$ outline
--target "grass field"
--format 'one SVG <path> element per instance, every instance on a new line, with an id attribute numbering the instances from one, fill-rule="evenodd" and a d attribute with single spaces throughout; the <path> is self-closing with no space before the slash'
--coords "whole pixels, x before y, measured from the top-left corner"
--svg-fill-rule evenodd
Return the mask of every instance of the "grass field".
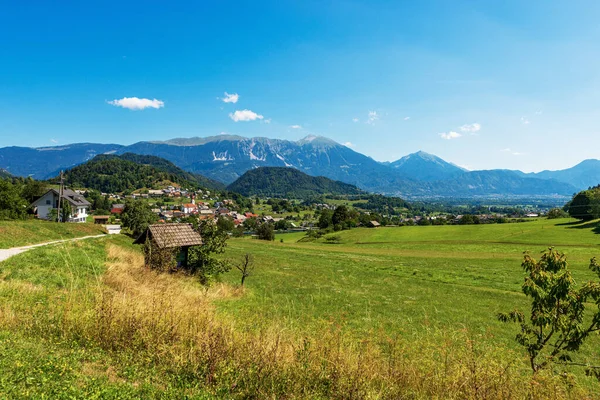
<path id="1" fill-rule="evenodd" d="M 518 308 L 526 311 L 527 305 L 521 291 L 524 274 L 520 266 L 525 250 L 536 256 L 551 245 L 566 253 L 575 277 L 579 283 L 595 277 L 588 268 L 590 258 L 600 255 L 600 236 L 594 232 L 597 222 L 581 224 L 571 220 L 540 220 L 525 223 L 459 226 L 443 226 L 359 229 L 335 233 L 340 239 L 340 244 L 327 244 L 324 239 L 310 243 L 298 243 L 302 233 L 279 235 L 274 242 L 268 243 L 246 238 L 233 240 L 229 242 L 229 256 L 235 258 L 246 252 L 254 255 L 258 271 L 246 281 L 251 293 L 242 299 L 229 299 L 219 303 L 219 310 L 247 329 L 267 324 L 277 324 L 287 331 L 297 333 L 315 330 L 333 320 L 343 321 L 345 328 L 357 337 L 364 337 L 381 330 L 391 335 L 420 338 L 424 331 L 458 331 L 465 328 L 482 341 L 520 352 L 514 341 L 516 326 L 502 324 L 496 320 L 497 313 Z M 599 340 L 583 349 L 582 361 L 598 362 L 600 358 Z M 227 277 L 227 282 L 236 283 L 238 271 L 232 270 Z"/>
<path id="2" fill-rule="evenodd" d="M 586 270 L 591 256 L 600 255 L 600 236 L 595 233 L 595 223 L 576 224 L 569 220 L 551 221 L 543 220 L 521 224 L 360 229 L 339 232 L 339 245 L 324 241 L 298 243 L 302 233 L 280 234 L 275 242 L 231 238 L 225 257 L 236 260 L 246 252 L 255 256 L 256 273 L 248 278 L 245 289 L 238 288 L 239 274 L 234 269 L 224 276 L 225 282 L 206 292 L 193 277 L 155 273 L 144 268 L 140 252 L 126 236 L 107 237 L 35 249 L 0 263 L 0 398 L 450 398 L 536 398 L 598 398 L 600 384 L 577 369 L 566 375 L 544 373 L 532 378 L 522 350 L 513 342 L 517 327 L 496 322 L 496 312 L 528 307 L 519 289 L 524 276 L 520 266 L 523 250 L 536 254 L 553 244 L 566 253 L 579 283 L 593 276 Z M 576 360 L 598 364 L 600 343 L 595 338 L 583 350 Z"/>
<path id="3" fill-rule="evenodd" d="M 57 240 L 74 238 L 92 235 L 96 235 L 104 233 L 102 226 L 88 223 L 60 223 L 38 220 L 25 220 L 23 221 L 0 221 L 0 249 L 4 249 Z"/>

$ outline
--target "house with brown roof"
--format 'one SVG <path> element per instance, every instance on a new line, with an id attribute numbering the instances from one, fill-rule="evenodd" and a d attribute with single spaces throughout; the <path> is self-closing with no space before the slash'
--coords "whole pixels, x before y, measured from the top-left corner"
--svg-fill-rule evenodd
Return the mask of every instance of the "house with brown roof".
<path id="1" fill-rule="evenodd" d="M 187 223 L 169 223 L 165 224 L 156 224 L 150 225 L 147 229 L 133 244 L 143 244 L 150 243 L 148 255 L 146 253 L 146 265 L 153 267 L 152 262 L 152 251 L 158 251 L 166 249 L 171 249 L 178 250 L 177 258 L 177 267 L 187 268 L 188 264 L 188 251 L 190 247 L 202 245 L 202 239 L 199 233 L 193 229 L 192 225 Z"/>
<path id="2" fill-rule="evenodd" d="M 381 226 L 379 222 L 377 221 L 370 221 L 365 225 L 368 227 L 372 228 L 376 228 Z"/>

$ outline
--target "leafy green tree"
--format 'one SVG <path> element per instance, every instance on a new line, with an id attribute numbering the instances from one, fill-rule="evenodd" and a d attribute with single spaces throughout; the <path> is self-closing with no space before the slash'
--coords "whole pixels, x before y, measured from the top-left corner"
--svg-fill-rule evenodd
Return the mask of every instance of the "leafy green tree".
<path id="1" fill-rule="evenodd" d="M 258 226 L 258 222 L 256 218 L 254 217 L 250 218 L 247 218 L 244 222 L 243 224 L 246 229 L 251 231 L 255 231 L 256 230 Z"/>
<path id="2" fill-rule="evenodd" d="M 332 215 L 332 223 L 335 225 L 342 224 L 346 223 L 349 219 L 349 212 L 348 208 L 344 205 L 339 205 L 334 211 Z"/>
<path id="3" fill-rule="evenodd" d="M 594 188 L 589 190 L 581 191 L 574 196 L 569 205 L 568 212 L 571 217 L 585 221 L 597 218 L 598 214 L 598 196 L 594 192 Z M 594 213 L 595 210 L 596 216 Z"/>
<path id="4" fill-rule="evenodd" d="M 205 220 L 201 220 L 198 225 L 197 229 L 202 238 L 202 245 L 189 248 L 188 261 L 188 266 L 191 273 L 199 276 L 200 282 L 204 285 L 210 285 L 213 281 L 218 280 L 221 274 L 231 270 L 231 265 L 226 261 L 218 258 L 217 255 L 224 253 L 227 243 L 228 236 L 227 232 L 221 231 L 213 221 Z"/>
<path id="5" fill-rule="evenodd" d="M 319 217 L 318 224 L 319 228 L 323 229 L 327 228 L 333 224 L 332 219 L 333 215 L 333 211 L 332 211 L 328 209 L 323 209 Z"/>
<path id="6" fill-rule="evenodd" d="M 23 186 L 21 195 L 29 205 L 32 203 L 43 195 L 47 190 L 47 184 L 42 181 L 35 180 L 29 177 L 25 179 Z"/>
<path id="7" fill-rule="evenodd" d="M 221 215 L 218 219 L 217 222 L 217 227 L 222 231 L 226 232 L 230 232 L 234 230 L 235 229 L 235 225 L 233 220 L 232 219 L 232 218 Z"/>
<path id="8" fill-rule="evenodd" d="M 121 220 L 124 227 L 128 228 L 132 232 L 133 236 L 139 236 L 147 229 L 148 225 L 155 223 L 158 219 L 157 215 L 153 213 L 148 203 L 138 200 L 129 200 L 125 203 L 125 207 L 121 215 Z"/>
<path id="9" fill-rule="evenodd" d="M 527 350 L 531 368 L 534 373 L 555 362 L 574 364 L 570 355 L 578 350 L 590 334 L 600 330 L 600 281 L 590 282 L 578 289 L 569 269 L 565 255 L 551 248 L 537 261 L 526 253 L 522 266 L 527 274 L 521 290 L 531 301 L 531 313 L 528 319 L 520 310 L 498 314 L 499 321 L 519 323 L 520 328 L 515 340 Z M 590 264 L 590 269 L 600 278 L 600 266 L 594 257 Z M 588 311 L 588 302 L 594 303 L 596 307 L 594 311 Z"/>
<path id="10" fill-rule="evenodd" d="M 286 230 L 288 229 L 290 225 L 288 221 L 282 219 L 276 222 L 274 228 L 277 230 Z"/>
<path id="11" fill-rule="evenodd" d="M 0 219 L 17 219 L 26 217 L 27 211 L 29 204 L 21 195 L 21 192 L 19 187 L 8 180 L 0 179 Z"/>
<path id="12" fill-rule="evenodd" d="M 259 239 L 262 240 L 274 241 L 275 239 L 274 227 L 273 224 L 269 223 L 264 223 L 260 225 L 259 225 L 256 231 Z"/>

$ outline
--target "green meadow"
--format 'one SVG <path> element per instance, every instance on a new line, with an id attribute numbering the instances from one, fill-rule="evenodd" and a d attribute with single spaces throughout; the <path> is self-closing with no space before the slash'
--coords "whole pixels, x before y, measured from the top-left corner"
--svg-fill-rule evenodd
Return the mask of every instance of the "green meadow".
<path id="1" fill-rule="evenodd" d="M 482 341 L 519 351 L 514 339 L 517 327 L 497 322 L 496 314 L 518 308 L 526 312 L 527 304 L 520 288 L 525 275 L 520 265 L 525 251 L 536 257 L 551 245 L 566 254 L 575 278 L 580 283 L 595 278 L 588 268 L 591 257 L 600 256 L 600 237 L 595 230 L 597 222 L 581 224 L 573 220 L 540 220 L 530 222 L 488 225 L 361 228 L 329 234 L 339 238 L 336 244 L 328 243 L 325 237 L 313 242 L 299 242 L 303 233 L 279 234 L 274 242 L 265 242 L 247 238 L 230 240 L 227 255 L 233 259 L 247 252 L 255 257 L 256 273 L 247 280 L 248 296 L 219 302 L 219 310 L 247 329 L 274 323 L 293 333 L 310 332 L 333 320 L 340 322 L 347 331 L 359 338 L 380 331 L 392 336 L 401 335 L 418 339 L 427 331 L 457 331 L 465 329 L 472 334 L 481 336 Z M 600 360 L 599 340 L 584 349 L 582 359 L 596 363 Z M 239 272 L 233 269 L 226 277 L 227 282 L 236 283 Z"/>
<path id="2" fill-rule="evenodd" d="M 500 399 L 509 398 L 598 398 L 600 384 L 575 367 L 559 367 L 532 377 L 523 350 L 513 341 L 518 327 L 497 322 L 496 313 L 517 307 L 527 311 L 527 303 L 519 288 L 524 278 L 520 265 L 524 250 L 537 255 L 551 245 L 566 253 L 578 283 L 594 278 L 588 269 L 590 257 L 600 256 L 600 236 L 596 232 L 596 222 L 583 224 L 570 220 L 538 220 L 525 223 L 496 225 L 363 228 L 333 233 L 337 240 L 302 241 L 303 233 L 279 234 L 273 243 L 249 238 L 230 239 L 224 257 L 236 262 L 246 253 L 253 255 L 256 268 L 243 289 L 239 287 L 240 272 L 233 269 L 208 291 L 195 278 L 181 274 L 158 274 L 143 267 L 143 256 L 128 236 L 112 236 L 33 249 L 0 263 L 0 398 L 412 398 Z M 575 358 L 578 362 L 599 364 L 600 341 L 594 336 Z"/>
<path id="3" fill-rule="evenodd" d="M 0 249 L 4 249 L 29 245 L 57 240 L 68 239 L 79 237 L 97 235 L 104 233 L 104 228 L 100 225 L 95 225 L 91 223 L 63 223 L 59 224 L 54 222 L 38 220 L 26 220 L 22 221 L 0 221 Z"/>

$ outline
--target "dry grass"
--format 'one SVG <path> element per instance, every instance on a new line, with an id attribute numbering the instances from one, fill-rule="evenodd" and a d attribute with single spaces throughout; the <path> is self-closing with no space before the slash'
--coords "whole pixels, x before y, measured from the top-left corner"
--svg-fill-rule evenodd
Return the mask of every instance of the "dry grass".
<path id="1" fill-rule="evenodd" d="M 424 332 L 418 348 L 400 338 L 391 338 L 377 332 L 361 341 L 346 336 L 341 325 L 333 321 L 320 331 L 299 339 L 274 327 L 266 327 L 251 333 L 237 331 L 233 325 L 217 317 L 211 305 L 212 299 L 244 295 L 243 290 L 223 284 L 205 291 L 193 277 L 177 274 L 160 274 L 143 267 L 143 256 L 135 251 L 108 245 L 108 269 L 93 288 L 85 292 L 74 292 L 44 309 L 44 314 L 33 311 L 30 318 L 0 308 L 0 320 L 4 326 L 8 321 L 18 322 L 32 333 L 52 334 L 85 347 L 99 347 L 119 357 L 127 367 L 150 366 L 165 379 L 176 378 L 180 385 L 188 385 L 192 394 L 198 387 L 220 397 L 233 398 L 292 398 L 391 399 L 444 398 L 455 399 L 586 398 L 587 393 L 560 377 L 541 374 L 533 378 L 523 373 L 523 360 L 501 348 L 480 347 L 480 341 L 468 332 Z M 112 380 L 122 379 L 113 369 L 92 364 L 84 366 L 90 374 L 107 376 Z"/>

